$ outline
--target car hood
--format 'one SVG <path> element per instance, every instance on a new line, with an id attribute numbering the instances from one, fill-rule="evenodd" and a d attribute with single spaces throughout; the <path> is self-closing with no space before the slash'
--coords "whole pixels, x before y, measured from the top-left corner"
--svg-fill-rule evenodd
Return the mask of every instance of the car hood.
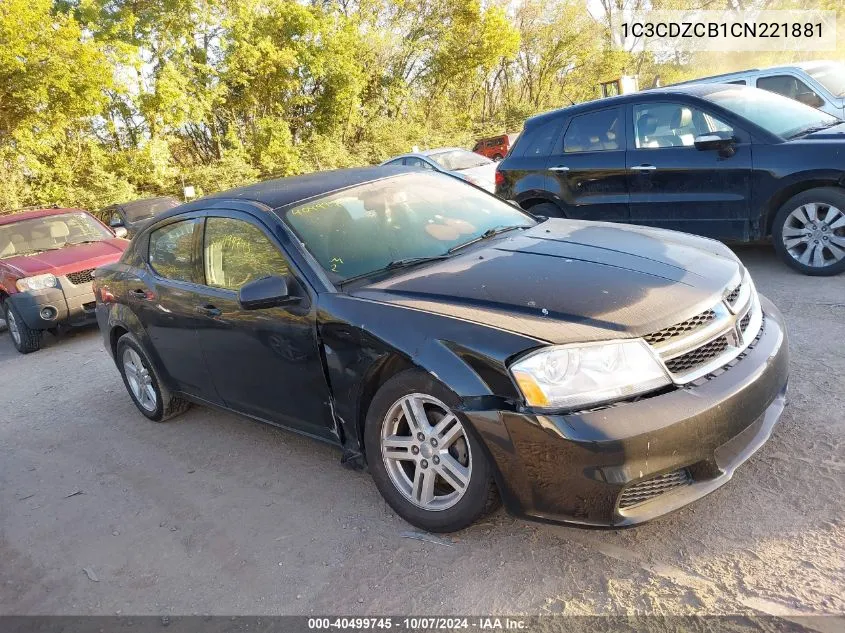
<path id="1" fill-rule="evenodd" d="M 350 294 L 364 299 L 393 304 L 458 318 L 556 343 L 632 337 L 647 334 L 679 322 L 715 305 L 742 266 L 728 248 L 713 240 L 666 230 L 615 224 L 553 219 L 521 232 L 507 233 L 481 247 L 470 247 L 464 253 L 352 290 Z"/>
<path id="2" fill-rule="evenodd" d="M 130 242 L 119 238 L 113 238 L 93 243 L 77 245 L 60 249 L 46 251 L 31 255 L 21 255 L 0 260 L 0 264 L 9 268 L 22 277 L 45 273 L 52 273 L 56 275 L 61 275 L 71 272 L 93 268 L 118 261 Z"/>

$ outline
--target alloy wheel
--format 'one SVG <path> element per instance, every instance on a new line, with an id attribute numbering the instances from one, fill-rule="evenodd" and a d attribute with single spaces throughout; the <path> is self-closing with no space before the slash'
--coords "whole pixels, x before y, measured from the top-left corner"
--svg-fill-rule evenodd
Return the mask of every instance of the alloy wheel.
<path id="1" fill-rule="evenodd" d="M 145 365 L 139 354 L 132 347 L 127 347 L 123 354 L 123 365 L 128 384 L 137 402 L 147 411 L 152 412 L 156 410 L 157 404 L 157 398 L 155 389 L 152 383 L 152 377 L 149 370 Z"/>
<path id="2" fill-rule="evenodd" d="M 411 503 L 425 510 L 436 511 L 446 510 L 458 503 L 465 493 L 472 474 L 472 457 L 466 431 L 457 416 L 441 401 L 426 394 L 414 393 L 401 398 L 393 404 L 382 422 L 380 442 L 382 457 L 388 474 L 396 489 Z"/>
<path id="3" fill-rule="evenodd" d="M 6 323 L 10 333 L 16 345 L 20 346 L 21 342 L 21 337 L 20 333 L 19 328 L 14 315 L 11 309 L 6 309 Z"/>
<path id="4" fill-rule="evenodd" d="M 807 203 L 793 210 L 787 217 L 783 227 L 781 238 L 788 253 L 801 264 L 814 268 L 822 268 L 835 264 L 845 258 L 845 213 L 835 206 L 824 203 Z"/>

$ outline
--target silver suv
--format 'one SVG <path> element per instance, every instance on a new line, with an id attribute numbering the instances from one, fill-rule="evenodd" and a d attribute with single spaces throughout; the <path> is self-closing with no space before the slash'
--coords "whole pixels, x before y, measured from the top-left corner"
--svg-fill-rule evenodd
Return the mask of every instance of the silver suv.
<path id="1" fill-rule="evenodd" d="M 841 119 L 845 119 L 845 64 L 832 61 L 808 61 L 762 69 L 755 69 L 691 80 L 678 85 L 698 83 L 721 83 L 747 85 L 771 91 L 796 100 L 816 108 Z"/>

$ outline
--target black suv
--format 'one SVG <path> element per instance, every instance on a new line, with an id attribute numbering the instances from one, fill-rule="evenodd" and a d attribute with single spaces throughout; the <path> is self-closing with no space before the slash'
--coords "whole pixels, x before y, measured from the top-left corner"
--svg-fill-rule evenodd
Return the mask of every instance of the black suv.
<path id="1" fill-rule="evenodd" d="M 756 88 L 719 84 L 705 84 L 653 90 L 595 101 L 535 116 L 526 122 L 524 131 L 496 173 L 496 193 L 537 215 L 641 224 L 689 232 L 731 242 L 747 242 L 772 237 L 775 249 L 788 265 L 808 275 L 832 275 L 845 270 L 845 122 L 790 99 Z"/>

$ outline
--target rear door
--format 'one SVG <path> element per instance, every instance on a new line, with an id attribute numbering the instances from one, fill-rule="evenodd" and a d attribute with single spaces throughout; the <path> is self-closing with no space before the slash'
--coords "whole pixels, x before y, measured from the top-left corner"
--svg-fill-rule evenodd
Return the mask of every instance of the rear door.
<path id="1" fill-rule="evenodd" d="M 722 120 L 696 104 L 668 100 L 636 103 L 629 106 L 629 145 L 626 159 L 630 196 L 630 222 L 688 232 L 724 240 L 748 240 L 752 163 L 751 137 L 748 133 Z M 714 132 L 725 134 L 732 133 L 736 138 L 735 151 L 731 156 L 715 150 L 698 150 L 694 145 L 694 138 Z"/>
<path id="2" fill-rule="evenodd" d="M 208 211 L 202 240 L 203 284 L 193 307 L 200 315 L 199 339 L 215 386 L 226 406 L 238 411 L 300 430 L 324 438 L 336 438 L 329 402 L 330 398 L 316 334 L 316 306 L 307 285 L 266 226 L 249 214 L 236 211 Z M 299 305 L 245 311 L 238 302 L 237 292 L 245 283 L 269 275 L 284 276 L 303 300 Z"/>
<path id="3" fill-rule="evenodd" d="M 573 116 L 569 121 L 561 143 L 557 142 L 546 164 L 546 187 L 558 200 L 564 214 L 570 218 L 610 221 L 628 221 L 629 202 L 625 156 L 625 127 L 623 121 L 624 108 L 620 105 Z"/>
<path id="4" fill-rule="evenodd" d="M 179 390 L 213 403 L 220 403 L 201 351 L 197 329 L 201 319 L 195 310 L 196 299 L 202 288 L 199 284 L 201 272 L 200 252 L 202 217 L 188 217 L 165 223 L 149 234 L 144 267 L 140 269 L 137 277 L 126 282 L 126 303 L 144 325 L 151 342 L 154 354 L 158 356 L 161 366 Z"/>

